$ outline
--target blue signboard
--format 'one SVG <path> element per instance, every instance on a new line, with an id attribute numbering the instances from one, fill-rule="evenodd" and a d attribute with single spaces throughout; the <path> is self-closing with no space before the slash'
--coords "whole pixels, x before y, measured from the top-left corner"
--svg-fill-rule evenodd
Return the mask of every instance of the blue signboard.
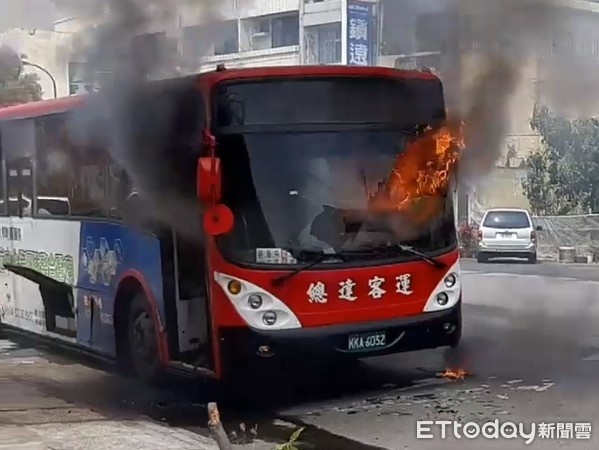
<path id="1" fill-rule="evenodd" d="M 376 64 L 376 44 L 378 32 L 376 24 L 376 3 L 369 2 L 348 0 L 347 5 L 347 65 L 367 66 Z"/>

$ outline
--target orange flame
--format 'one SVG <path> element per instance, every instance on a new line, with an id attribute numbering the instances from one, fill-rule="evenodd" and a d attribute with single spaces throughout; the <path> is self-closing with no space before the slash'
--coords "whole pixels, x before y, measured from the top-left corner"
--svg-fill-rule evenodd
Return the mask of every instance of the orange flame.
<path id="1" fill-rule="evenodd" d="M 449 184 L 451 174 L 459 158 L 461 150 L 465 147 L 463 133 L 463 124 L 456 126 L 445 125 L 435 130 L 429 127 L 419 136 L 407 143 L 405 151 L 399 155 L 391 174 L 385 183 L 381 183 L 377 192 L 370 196 L 370 208 L 375 211 L 403 211 L 410 215 L 414 223 L 422 224 L 430 220 L 441 207 L 444 201 L 442 197 Z"/>
<path id="2" fill-rule="evenodd" d="M 445 378 L 452 380 L 462 380 L 466 378 L 469 374 L 467 371 L 460 369 L 454 370 L 450 369 L 446 369 L 445 371 L 437 375 L 440 377 Z"/>

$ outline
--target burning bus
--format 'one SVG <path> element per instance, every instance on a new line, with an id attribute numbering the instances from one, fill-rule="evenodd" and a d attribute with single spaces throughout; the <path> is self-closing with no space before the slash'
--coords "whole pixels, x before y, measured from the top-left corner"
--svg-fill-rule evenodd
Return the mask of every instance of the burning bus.
<path id="1" fill-rule="evenodd" d="M 452 173 L 462 144 L 459 131 L 447 125 L 441 81 L 431 73 L 373 67 L 305 66 L 219 70 L 170 82 L 147 83 L 148 99 L 176 99 L 180 120 L 171 136 L 179 143 L 169 148 L 169 158 L 179 159 L 180 177 L 192 192 L 204 224 L 184 235 L 173 224 L 126 220 L 132 191 L 131 180 L 107 150 L 77 151 L 67 140 L 57 138 L 88 101 L 82 96 L 0 109 L 4 187 L 0 221 L 3 235 L 0 304 L 2 325 L 32 332 L 109 357 L 146 379 L 155 379 L 169 369 L 204 372 L 222 378 L 249 363 L 302 355 L 355 358 L 458 345 L 461 335 L 461 283 L 454 211 Z M 45 206 L 41 214 L 41 198 L 64 198 L 70 208 Z M 32 208 L 5 208 L 11 198 L 32 198 Z M 159 103 L 145 102 L 147 110 Z"/>

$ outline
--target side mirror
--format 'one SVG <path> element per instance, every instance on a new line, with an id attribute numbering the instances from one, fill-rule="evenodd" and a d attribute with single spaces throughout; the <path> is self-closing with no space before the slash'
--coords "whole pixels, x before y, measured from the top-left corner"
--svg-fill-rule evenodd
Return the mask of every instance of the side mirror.
<path id="1" fill-rule="evenodd" d="M 212 236 L 222 235 L 230 232 L 234 224 L 234 216 L 231 210 L 225 205 L 221 203 L 222 195 L 222 180 L 220 159 L 215 157 L 202 157 L 198 159 L 197 176 L 197 194 L 204 207 L 204 218 L 203 222 L 205 232 Z"/>
<path id="2" fill-rule="evenodd" d="M 201 157 L 198 162 L 197 173 L 197 190 L 198 197 L 204 204 L 217 203 L 221 202 L 222 192 L 221 162 L 219 158 L 213 157 Z"/>
<path id="3" fill-rule="evenodd" d="M 536 231 L 542 231 L 543 229 L 543 227 L 538 225 L 539 226 L 534 227 L 536 228 Z"/>

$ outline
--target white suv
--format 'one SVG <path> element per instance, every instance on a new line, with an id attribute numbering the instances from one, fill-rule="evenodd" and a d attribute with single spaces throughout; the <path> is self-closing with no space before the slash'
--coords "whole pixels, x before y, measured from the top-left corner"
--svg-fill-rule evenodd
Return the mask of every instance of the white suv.
<path id="1" fill-rule="evenodd" d="M 537 257 L 537 237 L 536 232 L 543 229 L 539 226 L 535 227 L 528 211 L 520 209 L 497 208 L 486 211 L 481 222 L 478 233 L 477 258 L 478 262 L 485 262 L 492 258 L 527 258 L 530 263 L 536 263 Z"/>

